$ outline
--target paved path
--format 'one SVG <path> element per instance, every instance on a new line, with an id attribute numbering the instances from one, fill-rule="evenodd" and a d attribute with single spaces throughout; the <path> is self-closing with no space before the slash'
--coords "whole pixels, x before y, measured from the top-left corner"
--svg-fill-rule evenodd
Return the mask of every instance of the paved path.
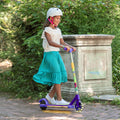
<path id="1" fill-rule="evenodd" d="M 56 111 L 48 110 L 45 112 L 41 111 L 39 107 L 39 104 L 35 102 L 29 103 L 31 102 L 26 102 L 22 100 L 18 99 L 11 99 L 8 97 L 4 97 L 7 95 L 0 95 L 0 120 L 120 120 L 120 107 L 116 106 L 108 105 L 103 105 L 99 103 L 85 105 L 84 110 L 80 113 L 75 112 L 75 110 L 68 111 L 63 110 L 63 109 L 60 111 Z M 65 113 L 63 112 L 65 111 Z M 60 113 L 57 113 L 58 112 Z"/>

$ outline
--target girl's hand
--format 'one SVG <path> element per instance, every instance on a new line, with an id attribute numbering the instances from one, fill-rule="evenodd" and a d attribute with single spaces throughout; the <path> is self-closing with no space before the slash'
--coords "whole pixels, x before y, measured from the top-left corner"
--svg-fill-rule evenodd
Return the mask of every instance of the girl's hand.
<path id="1" fill-rule="evenodd" d="M 65 51 L 69 52 L 70 51 L 70 47 L 68 46 L 63 46 L 68 49 Z"/>
<path id="2" fill-rule="evenodd" d="M 74 53 L 76 50 L 76 48 L 74 47 L 72 47 Z"/>

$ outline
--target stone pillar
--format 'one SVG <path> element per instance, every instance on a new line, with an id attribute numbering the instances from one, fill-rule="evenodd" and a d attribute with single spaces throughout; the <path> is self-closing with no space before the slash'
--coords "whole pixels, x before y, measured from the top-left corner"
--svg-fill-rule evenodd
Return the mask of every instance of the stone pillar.
<path id="1" fill-rule="evenodd" d="M 77 51 L 74 53 L 73 54 L 73 58 L 74 60 L 76 73 L 79 91 L 80 94 L 92 95 L 109 94 L 114 94 L 115 92 L 114 88 L 112 86 L 112 52 L 111 47 L 112 39 L 116 36 L 111 35 L 95 34 L 91 34 L 89 35 L 64 35 L 63 37 L 66 43 L 71 44 L 71 45 L 76 47 Z M 64 51 L 61 51 L 61 53 L 63 60 L 65 64 L 68 75 L 68 82 L 62 86 L 62 93 L 66 95 L 63 96 L 70 97 L 70 94 L 74 94 L 75 88 L 74 90 L 73 80 L 73 76 L 72 72 L 71 67 L 70 55 Z"/>

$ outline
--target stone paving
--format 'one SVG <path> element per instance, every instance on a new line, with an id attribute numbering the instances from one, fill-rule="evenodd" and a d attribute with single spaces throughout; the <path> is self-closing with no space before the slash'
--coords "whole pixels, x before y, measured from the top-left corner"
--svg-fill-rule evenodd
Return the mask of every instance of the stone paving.
<path id="1" fill-rule="evenodd" d="M 18 99 L 11 99 L 3 95 L 1 96 L 0 97 L 0 120 L 120 120 L 120 106 L 108 105 L 104 105 L 99 103 L 95 103 L 85 104 L 84 107 L 83 111 L 79 113 L 80 112 L 77 112 L 73 109 L 68 111 L 64 109 L 60 109 L 62 110 L 56 108 L 56 110 L 52 109 L 53 110 L 48 109 L 44 112 L 40 110 L 38 102 L 31 102 L 33 103 L 28 102 Z"/>
<path id="2" fill-rule="evenodd" d="M 111 101 L 116 100 L 120 100 L 120 95 L 101 95 L 99 96 L 93 96 L 92 98 L 99 100 L 104 100 Z"/>

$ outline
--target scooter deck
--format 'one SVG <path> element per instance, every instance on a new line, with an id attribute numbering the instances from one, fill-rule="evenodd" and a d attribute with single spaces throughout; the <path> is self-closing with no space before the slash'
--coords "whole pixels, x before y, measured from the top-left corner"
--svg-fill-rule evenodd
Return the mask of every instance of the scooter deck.
<path id="1" fill-rule="evenodd" d="M 49 107 L 58 108 L 75 108 L 75 106 L 73 105 L 59 105 L 47 104 L 40 104 L 40 107 L 45 107 L 45 108 Z"/>

